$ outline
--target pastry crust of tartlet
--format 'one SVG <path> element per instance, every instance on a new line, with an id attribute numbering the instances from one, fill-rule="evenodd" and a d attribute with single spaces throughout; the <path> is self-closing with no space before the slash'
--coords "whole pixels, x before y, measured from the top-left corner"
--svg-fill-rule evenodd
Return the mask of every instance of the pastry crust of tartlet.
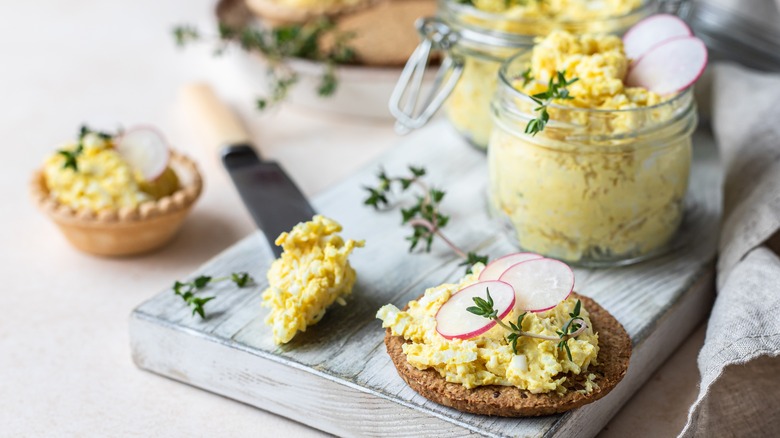
<path id="1" fill-rule="evenodd" d="M 586 372 L 598 375 L 595 383 L 599 385 L 586 395 L 576 391 L 584 375 L 567 374 L 570 380 L 565 386 L 570 386 L 567 394 L 548 393 L 534 394 L 516 387 L 493 385 L 480 386 L 472 389 L 467 389 L 461 384 L 448 382 L 435 370 L 431 368 L 423 370 L 417 369 L 408 362 L 402 348 L 406 342 L 402 336 L 393 336 L 390 328 L 386 329 L 385 342 L 387 351 L 401 378 L 415 391 L 426 398 L 439 404 L 465 412 L 484 415 L 509 417 L 541 416 L 564 412 L 595 401 L 605 396 L 620 382 L 627 372 L 632 348 L 631 339 L 621 324 L 606 310 L 590 298 L 573 293 L 572 296 L 580 299 L 584 308 L 588 310 L 593 329 L 599 336 L 599 346 L 598 365 L 592 364 Z"/>
<path id="2" fill-rule="evenodd" d="M 147 252 L 161 247 L 172 239 L 201 193 L 203 185 L 202 178 L 195 163 L 183 155 L 171 150 L 171 165 L 179 175 L 180 185 L 175 192 L 158 200 L 145 202 L 133 208 L 127 207 L 116 210 L 105 210 L 97 213 L 88 209 L 77 210 L 59 202 L 51 197 L 42 170 L 35 171 L 31 181 L 30 188 L 31 197 L 41 211 L 53 220 L 68 240 L 77 248 L 88 253 L 106 256 L 125 256 Z"/>

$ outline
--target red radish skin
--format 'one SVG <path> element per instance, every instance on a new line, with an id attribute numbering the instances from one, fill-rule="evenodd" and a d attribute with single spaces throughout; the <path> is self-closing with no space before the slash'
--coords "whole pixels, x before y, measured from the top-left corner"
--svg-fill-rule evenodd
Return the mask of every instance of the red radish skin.
<path id="1" fill-rule="evenodd" d="M 500 281 L 510 284 L 515 291 L 516 295 L 515 307 L 520 311 L 540 312 L 552 309 L 569 296 L 574 288 L 574 274 L 570 267 L 564 263 L 553 259 L 544 258 L 531 260 L 514 265 L 501 276 Z"/>
<path id="2" fill-rule="evenodd" d="M 153 181 L 160 177 L 169 164 L 170 158 L 170 152 L 164 137 L 156 128 L 149 126 L 138 126 L 130 129 L 117 138 L 115 147 L 118 153 L 134 168 L 140 170 L 142 174 L 147 181 Z"/>
<path id="3" fill-rule="evenodd" d="M 624 48 L 627 57 L 635 61 L 639 59 L 653 48 L 669 40 L 682 37 L 688 37 L 693 36 L 693 32 L 687 24 L 677 16 L 669 14 L 657 14 L 644 19 L 640 21 L 630 28 L 623 37 Z"/>
<path id="4" fill-rule="evenodd" d="M 495 321 L 470 313 L 466 309 L 474 305 L 473 297 L 487 298 L 486 290 L 490 291 L 491 297 L 494 301 L 494 308 L 498 313 L 498 318 L 503 319 L 511 312 L 515 305 L 516 295 L 511 285 L 498 281 L 484 281 L 467 286 L 452 295 L 449 300 L 442 305 L 435 317 L 437 324 L 437 332 L 446 339 L 469 339 L 485 333 L 496 325 Z"/>
<path id="5" fill-rule="evenodd" d="M 682 37 L 667 41 L 653 48 L 632 65 L 626 80 L 627 85 L 633 87 L 643 87 L 653 92 L 663 95 L 667 95 L 681 91 L 689 87 L 697 81 L 706 68 L 708 55 L 705 44 L 696 37 Z"/>
<path id="6" fill-rule="evenodd" d="M 503 273 L 509 268 L 515 264 L 534 259 L 540 259 L 545 257 L 538 254 L 527 252 L 520 253 L 512 253 L 499 258 L 489 263 L 481 273 L 479 277 L 479 281 L 498 280 Z"/>

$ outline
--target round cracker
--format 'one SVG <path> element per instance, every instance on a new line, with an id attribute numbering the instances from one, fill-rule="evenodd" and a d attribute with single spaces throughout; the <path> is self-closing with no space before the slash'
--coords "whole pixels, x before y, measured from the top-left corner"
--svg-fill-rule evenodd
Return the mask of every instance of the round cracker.
<path id="1" fill-rule="evenodd" d="M 598 365 L 590 365 L 587 372 L 580 376 L 568 374 L 567 387 L 577 389 L 576 385 L 584 380 L 586 374 L 596 374 L 595 383 L 599 386 L 588 394 L 582 394 L 574 390 L 570 390 L 562 396 L 556 393 L 536 394 L 514 387 L 491 385 L 468 389 L 458 383 L 447 382 L 435 369 L 419 370 L 407 362 L 402 346 L 406 341 L 400 336 L 393 336 L 389 328 L 386 330 L 385 342 L 388 352 L 402 379 L 414 390 L 431 401 L 465 412 L 477 414 L 507 417 L 540 416 L 564 412 L 595 401 L 605 396 L 620 382 L 627 372 L 631 351 L 631 340 L 624 328 L 613 316 L 592 299 L 576 294 L 571 295 L 581 300 L 584 308 L 588 310 L 593 328 L 599 335 L 599 344 Z"/>

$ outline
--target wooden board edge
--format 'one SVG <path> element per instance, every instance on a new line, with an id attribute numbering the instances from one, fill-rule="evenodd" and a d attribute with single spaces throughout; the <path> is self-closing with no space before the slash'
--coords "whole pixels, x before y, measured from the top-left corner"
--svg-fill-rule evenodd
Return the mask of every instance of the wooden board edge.
<path id="1" fill-rule="evenodd" d="M 228 342 L 219 342 L 195 331 L 171 325 L 135 311 L 129 321 L 132 359 L 138 368 L 262 409 L 338 436 L 361 436 L 386 434 L 391 430 L 396 437 L 418 437 L 434 430 L 437 436 L 457 437 L 485 435 L 471 425 L 460 423 L 370 390 L 299 365 L 281 361 L 272 356 L 261 355 Z M 258 374 L 256 370 L 263 370 L 263 375 Z"/>
<path id="2" fill-rule="evenodd" d="M 656 328 L 637 345 L 635 345 L 627 374 L 620 383 L 607 396 L 596 402 L 565 414 L 544 436 L 591 437 L 596 435 L 620 409 L 652 376 L 655 372 L 687 339 L 709 314 L 715 299 L 715 289 L 714 285 L 715 273 L 714 264 L 709 264 L 707 270 L 702 273 L 679 299 L 671 305 L 655 323 Z"/>
<path id="3" fill-rule="evenodd" d="M 202 333 L 173 325 L 135 310 L 130 319 L 130 335 L 133 360 L 139 368 L 248 404 L 340 436 L 361 436 L 393 431 L 395 436 L 424 436 L 426 431 L 437 430 L 437 436 L 459 436 L 488 435 L 488 432 L 358 386 L 294 362 L 231 344 L 229 340 L 221 341 Z M 714 269 L 709 269 L 673 304 L 656 323 L 657 329 L 635 347 L 631 365 L 624 380 L 604 399 L 565 414 L 544 436 L 594 436 L 649 378 L 652 374 L 679 346 L 707 315 L 714 300 Z M 265 370 L 263 376 L 257 375 L 257 369 Z M 684 332 L 684 337 L 672 336 Z M 673 322 L 664 325 L 665 319 Z"/>

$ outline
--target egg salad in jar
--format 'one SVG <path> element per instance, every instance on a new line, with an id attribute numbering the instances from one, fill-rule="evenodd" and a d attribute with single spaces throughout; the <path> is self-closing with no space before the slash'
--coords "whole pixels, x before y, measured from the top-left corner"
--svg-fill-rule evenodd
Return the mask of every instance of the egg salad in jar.
<path id="1" fill-rule="evenodd" d="M 455 129 L 473 145 L 486 150 L 492 126 L 490 103 L 498 85 L 498 72 L 503 62 L 520 51 L 532 47 L 536 37 L 547 35 L 555 30 L 566 30 L 574 34 L 593 33 L 621 34 L 640 20 L 657 11 L 659 5 L 653 0 L 612 0 L 595 2 L 588 0 L 510 0 L 439 0 L 438 31 L 432 35 L 425 29 L 420 30 L 430 41 L 448 41 L 444 49 L 452 64 L 445 62 L 455 83 L 444 104 L 445 114 Z M 396 114 L 400 123 L 418 127 L 417 120 L 409 120 Z M 421 114 L 431 114 L 433 111 L 422 111 Z"/>
<path id="2" fill-rule="evenodd" d="M 643 259 L 659 252 L 669 243 L 681 222 L 691 163 L 691 136 L 697 121 L 691 87 L 673 95 L 661 96 L 642 88 L 625 86 L 625 80 L 629 66 L 620 38 L 607 35 L 574 35 L 558 30 L 542 40 L 532 49 L 508 61 L 501 70 L 501 87 L 493 103 L 494 128 L 489 149 L 490 199 L 492 210 L 511 227 L 521 248 L 573 263 L 594 266 L 620 264 Z M 564 98 L 553 98 L 546 111 L 546 127 L 531 129 L 539 116 L 539 103 L 530 97 L 549 91 L 555 83 L 566 83 Z"/>

